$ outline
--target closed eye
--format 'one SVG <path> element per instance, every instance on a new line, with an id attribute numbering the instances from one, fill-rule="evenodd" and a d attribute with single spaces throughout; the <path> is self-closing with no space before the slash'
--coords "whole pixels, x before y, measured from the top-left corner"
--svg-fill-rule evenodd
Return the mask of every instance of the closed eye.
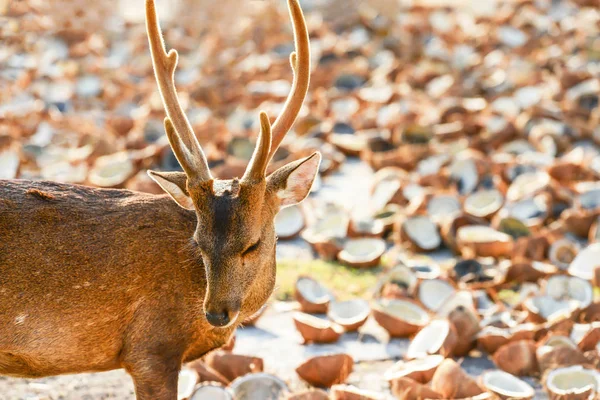
<path id="1" fill-rule="evenodd" d="M 258 241 L 246 249 L 242 254 L 242 256 L 244 256 L 258 249 L 258 248 L 260 244 L 260 238 Z"/>

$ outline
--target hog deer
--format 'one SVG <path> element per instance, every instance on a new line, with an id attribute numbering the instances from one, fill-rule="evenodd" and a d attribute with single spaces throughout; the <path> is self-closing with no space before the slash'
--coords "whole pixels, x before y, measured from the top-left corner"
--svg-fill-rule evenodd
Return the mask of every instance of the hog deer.
<path id="1" fill-rule="evenodd" d="M 281 208 L 300 202 L 308 195 L 320 163 L 319 153 L 286 165 L 266 176 L 267 167 L 284 136 L 296 119 L 308 88 L 310 64 L 308 33 L 298 0 L 288 0 L 297 53 L 290 55 L 294 81 L 283 110 L 272 126 L 265 112 L 260 113 L 260 132 L 254 153 L 241 179 L 221 180 L 212 177 L 205 156 L 178 100 L 174 83 L 177 51 L 166 53 L 153 0 L 146 0 L 147 30 L 155 75 L 166 111 L 165 130 L 174 153 L 184 172 L 148 172 L 167 194 L 161 196 L 114 189 L 99 189 L 76 185 L 22 180 L 0 181 L 0 374 L 21 377 L 33 377 L 124 368 L 133 378 L 137 400 L 173 400 L 177 398 L 178 373 L 183 363 L 193 360 L 226 343 L 240 322 L 257 312 L 272 293 L 276 274 L 274 217 Z"/>

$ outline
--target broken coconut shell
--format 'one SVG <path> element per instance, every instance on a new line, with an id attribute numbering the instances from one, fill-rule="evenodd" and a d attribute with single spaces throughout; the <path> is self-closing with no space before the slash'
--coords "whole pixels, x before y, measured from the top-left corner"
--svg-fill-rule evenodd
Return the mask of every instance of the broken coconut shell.
<path id="1" fill-rule="evenodd" d="M 333 298 L 331 292 L 315 279 L 306 276 L 302 276 L 297 279 L 295 287 L 295 299 L 299 302 L 301 311 L 308 313 L 326 313 L 330 302 Z"/>
<path id="2" fill-rule="evenodd" d="M 293 318 L 296 328 L 304 339 L 304 343 L 332 343 L 337 341 L 344 332 L 344 329 L 338 324 L 301 312 L 295 312 Z"/>
<path id="3" fill-rule="evenodd" d="M 338 354 L 316 356 L 309 359 L 296 368 L 296 372 L 303 380 L 316 387 L 330 387 L 335 384 L 344 383 L 352 371 L 354 362 L 351 356 L 340 353 Z"/>
<path id="4" fill-rule="evenodd" d="M 266 400 L 279 400 L 289 392 L 289 388 L 285 382 L 279 378 L 273 375 L 265 373 L 253 373 L 238 378 L 231 383 L 229 388 L 233 394 L 233 397 L 237 400 L 253 400 L 257 399 Z"/>
<path id="5" fill-rule="evenodd" d="M 417 333 L 409 345 L 405 356 L 408 360 L 426 357 L 427 355 L 439 354 L 446 357 L 451 355 L 458 341 L 458 336 L 456 331 L 450 322 L 445 319 L 435 319 Z"/>
<path id="6" fill-rule="evenodd" d="M 544 382 L 544 386 L 549 395 L 550 399 L 555 400 L 563 399 L 576 400 L 585 400 L 594 398 L 600 386 L 600 374 L 595 370 L 579 366 L 569 366 L 571 367 L 558 368 L 551 371 L 546 375 Z"/>
<path id="7" fill-rule="evenodd" d="M 409 245 L 409 247 L 417 251 L 432 251 L 438 248 L 441 244 L 441 237 L 435 224 L 428 216 L 414 216 L 413 217 L 409 217 L 401 221 L 399 229 L 399 236 L 402 243 Z"/>
<path id="8" fill-rule="evenodd" d="M 396 399 L 409 400 L 434 399 L 441 399 L 445 397 L 428 386 L 415 381 L 409 378 L 404 377 L 400 377 L 390 382 L 392 394 L 394 395 Z"/>
<path id="9" fill-rule="evenodd" d="M 360 389 L 350 385 L 341 384 L 337 384 L 332 386 L 330 391 L 331 395 L 331 400 L 381 400 L 385 399 L 384 395 L 373 391 Z"/>
<path id="10" fill-rule="evenodd" d="M 179 373 L 178 382 L 178 386 L 177 395 L 179 400 L 187 399 L 191 397 L 198 382 L 199 377 L 196 371 L 190 368 L 182 368 Z"/>
<path id="11" fill-rule="evenodd" d="M 431 380 L 437 368 L 445 358 L 444 356 L 438 354 L 436 355 L 430 355 L 422 358 L 406 361 L 399 361 L 392 366 L 385 372 L 384 377 L 387 381 L 391 381 L 397 378 L 409 378 L 414 380 L 417 382 L 425 384 Z"/>
<path id="12" fill-rule="evenodd" d="M 275 217 L 275 231 L 279 239 L 286 240 L 295 238 L 305 227 L 305 219 L 300 207 L 298 205 L 294 205 L 281 209 Z"/>
<path id="13" fill-rule="evenodd" d="M 485 392 L 460 366 L 458 363 L 451 359 L 445 359 L 438 367 L 432 378 L 431 385 L 431 389 L 443 396 L 442 398 L 464 398 L 478 396 Z"/>
<path id="14" fill-rule="evenodd" d="M 412 301 L 399 299 L 379 299 L 373 304 L 372 311 L 373 315 L 378 324 L 384 328 L 392 337 L 407 337 L 416 333 L 429 322 L 429 317 L 426 311 Z"/>
<path id="15" fill-rule="evenodd" d="M 517 376 L 530 376 L 537 373 L 539 369 L 536 356 L 536 345 L 534 341 L 530 340 L 522 340 L 520 341 L 510 342 L 500 347 L 493 355 L 493 360 L 497 367 L 504 371 Z"/>
<path id="16" fill-rule="evenodd" d="M 328 317 L 337 324 L 341 325 L 347 333 L 358 330 L 366 321 L 370 313 L 370 308 L 368 303 L 366 300 L 358 299 L 351 299 L 353 300 L 341 301 L 335 301 L 330 304 L 328 313 Z"/>
<path id="17" fill-rule="evenodd" d="M 202 400 L 206 399 L 217 400 L 233 400 L 233 397 L 231 393 L 228 389 L 221 385 L 213 382 L 208 382 L 200 385 L 196 388 L 193 394 L 188 400 Z"/>
<path id="18" fill-rule="evenodd" d="M 503 400 L 525 400 L 534 399 L 535 391 L 528 383 L 506 372 L 497 370 L 493 371 L 486 371 L 481 378 L 481 384 L 485 389 L 494 394 Z"/>
<path id="19" fill-rule="evenodd" d="M 497 258 L 510 256 L 514 245 L 513 241 L 511 236 L 496 230 L 490 227 L 470 225 L 459 228 L 457 232 L 457 244 L 463 255 L 475 255 L 481 257 L 492 257 Z"/>
<path id="20" fill-rule="evenodd" d="M 241 376 L 252 373 L 263 372 L 263 358 L 235 354 L 228 351 L 221 350 L 217 350 L 209 353 L 205 358 L 206 365 L 219 373 L 230 381 L 232 381 Z"/>
<path id="21" fill-rule="evenodd" d="M 338 259 L 343 263 L 349 266 L 359 268 L 370 268 L 378 265 L 382 256 L 386 249 L 386 244 L 384 240 L 379 238 L 360 238 L 358 239 L 351 239 L 346 242 L 338 255 Z"/>

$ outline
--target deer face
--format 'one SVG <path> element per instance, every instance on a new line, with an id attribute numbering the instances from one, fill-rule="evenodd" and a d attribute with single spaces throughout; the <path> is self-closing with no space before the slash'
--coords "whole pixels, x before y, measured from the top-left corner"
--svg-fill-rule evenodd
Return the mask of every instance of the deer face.
<path id="1" fill-rule="evenodd" d="M 181 206 L 196 212 L 198 222 L 193 241 L 206 269 L 207 285 L 204 307 L 207 320 L 213 325 L 223 327 L 234 323 L 243 306 L 254 308 L 260 305 L 247 304 L 255 300 L 248 297 L 250 291 L 261 293 L 261 305 L 271 293 L 275 282 L 275 256 L 276 236 L 274 226 L 274 217 L 280 209 L 300 202 L 308 195 L 319 166 L 320 155 L 316 153 L 311 156 L 284 166 L 265 178 L 255 181 L 248 179 L 236 180 L 215 180 L 191 183 L 184 173 L 163 173 L 150 171 L 150 176 Z"/>
<path id="2" fill-rule="evenodd" d="M 228 326 L 234 322 L 243 306 L 249 301 L 249 293 L 261 293 L 261 303 L 267 300 L 273 288 L 275 275 L 275 242 L 274 217 L 281 208 L 298 203 L 308 195 L 320 162 L 320 155 L 316 153 L 304 159 L 293 162 L 266 176 L 267 167 L 273 155 L 297 116 L 308 89 L 310 65 L 309 40 L 305 21 L 298 0 L 287 0 L 294 29 L 294 36 L 297 52 L 292 53 L 290 59 L 294 75 L 293 85 L 282 112 L 272 126 L 266 113 L 260 113 L 261 130 L 253 156 L 243 178 L 231 180 L 216 180 L 211 176 L 205 156 L 178 99 L 174 83 L 174 74 L 178 57 L 175 49 L 166 53 L 153 0 L 146 0 L 146 12 L 147 30 L 155 75 L 167 115 L 165 122 L 166 133 L 175 155 L 185 173 L 149 172 L 151 177 L 182 207 L 196 212 L 198 224 L 193 238 L 206 270 L 207 286 L 204 308 L 207 320 L 214 326 Z"/>

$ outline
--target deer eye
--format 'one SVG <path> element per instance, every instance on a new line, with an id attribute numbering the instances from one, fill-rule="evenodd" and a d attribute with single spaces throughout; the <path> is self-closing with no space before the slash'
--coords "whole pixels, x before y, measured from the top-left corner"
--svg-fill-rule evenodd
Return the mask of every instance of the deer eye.
<path id="1" fill-rule="evenodd" d="M 260 244 L 260 238 L 257 242 L 247 248 L 242 254 L 243 256 L 248 254 L 258 249 L 258 248 Z"/>

